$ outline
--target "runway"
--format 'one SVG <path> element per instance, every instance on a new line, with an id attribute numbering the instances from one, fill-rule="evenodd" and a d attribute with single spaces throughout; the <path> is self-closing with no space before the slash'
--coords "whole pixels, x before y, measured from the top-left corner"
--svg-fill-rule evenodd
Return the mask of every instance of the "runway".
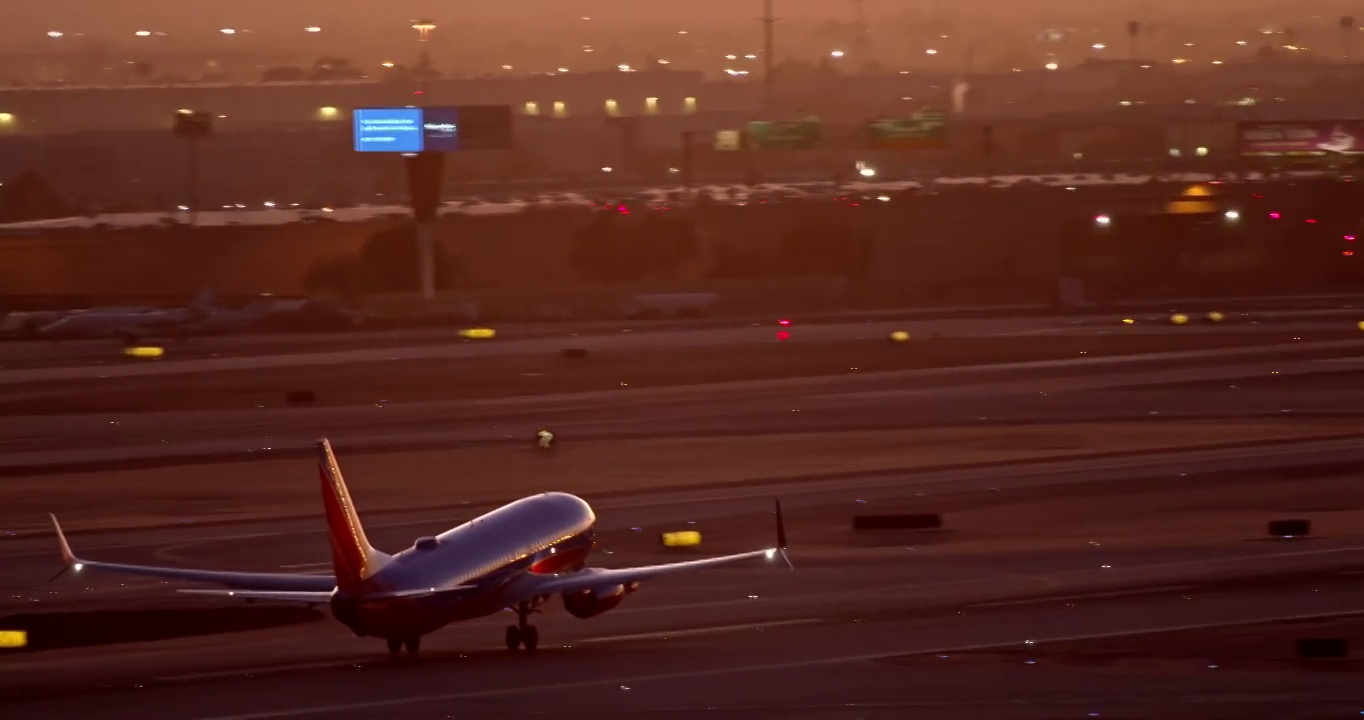
<path id="1" fill-rule="evenodd" d="M 568 617 L 555 597 L 535 619 L 545 641 L 535 656 L 513 656 L 500 646 L 504 614 L 452 626 L 426 637 L 420 661 L 392 663 L 377 640 L 355 638 L 330 618 L 304 616 L 229 631 L 227 617 L 244 606 L 174 594 L 175 584 L 71 573 L 49 584 L 60 563 L 48 532 L 0 532 L 0 618 L 14 622 L 39 612 L 90 628 L 91 635 L 32 652 L 0 655 L 0 703 L 17 717 L 199 719 L 682 716 L 765 718 L 1345 717 L 1364 711 L 1357 672 L 1323 672 L 1293 661 L 1292 633 L 1358 633 L 1364 603 L 1364 498 L 1355 473 L 1364 453 L 1356 425 L 1364 373 L 1354 340 L 1314 345 L 1157 352 L 1134 358 L 1087 358 L 573 395 L 361 406 L 8 418 L 0 427 L 6 474 L 0 497 L 33 515 L 107 482 L 82 518 L 104 514 L 114 525 L 71 523 L 71 543 L 91 560 L 327 574 L 330 554 L 305 461 L 291 459 L 316 435 L 328 433 L 357 468 L 361 513 L 375 545 L 395 550 L 510 499 L 467 476 L 500 475 L 476 461 L 527 446 L 534 427 L 552 425 L 568 453 L 539 466 L 547 484 L 570 480 L 599 514 L 595 565 L 621 567 L 767 547 L 773 542 L 772 499 L 783 500 L 796 570 L 759 562 L 649 584 L 612 611 L 586 621 Z M 871 455 L 857 432 L 939 432 L 937 446 L 901 439 L 905 467 L 824 473 L 813 455 L 800 478 L 739 456 L 748 437 L 837 438 L 830 455 Z M 740 469 L 728 475 L 681 481 L 625 447 L 687 436 L 724 465 Z M 849 518 L 862 512 L 939 512 L 946 522 L 939 532 L 853 532 Z M 245 487 L 291 484 L 295 462 L 310 498 L 297 514 L 289 494 L 225 495 L 211 487 L 236 473 Z M 1229 625 L 1264 641 L 1255 653 L 1186 634 Z M 102 644 L 101 620 L 163 629 L 161 638 Z M 694 528 L 705 538 L 698 553 L 660 548 L 658 532 Z M 1307 538 L 1268 538 L 1264 523 L 1286 517 L 1311 519 Z M 591 467 L 573 465 L 573 447 L 615 447 L 618 463 L 643 468 L 636 478 L 604 454 Z M 171 507 L 185 521 L 138 528 L 140 506 Z M 241 454 L 279 447 L 275 460 L 214 466 L 211 453 Z M 1150 632 L 1176 632 L 1182 652 L 1168 658 L 1146 650 Z M 1131 446 L 1125 452 L 1094 453 L 1105 428 Z M 1114 661 L 1088 665 L 1068 658 L 1077 642 Z M 464 465 L 446 465 L 432 448 L 470 448 Z M 19 478 L 14 468 L 63 468 L 67 474 Z M 123 461 L 166 465 L 161 470 L 113 469 Z M 1174 434 L 1163 447 L 1124 436 Z M 241 514 L 203 523 L 225 504 Z M 933 463 L 955 447 L 960 467 Z M 365 512 L 386 494 L 393 509 Z M 184 632 L 172 617 L 198 617 Z M 364 482 L 394 472 L 388 485 Z"/>
<path id="2" fill-rule="evenodd" d="M 1364 370 L 1364 360 L 1349 355 L 1364 343 L 1323 343 L 939 368 L 745 382 L 505 398 L 213 411 L 170 411 L 89 415 L 12 416 L 0 421 L 0 472 L 20 473 L 40 466 L 93 464 L 108 468 L 121 459 L 154 457 L 182 462 L 248 455 L 258 458 L 296 454 L 323 433 L 353 449 L 448 447 L 452 444 L 520 443 L 541 427 L 551 426 L 566 439 L 615 438 L 646 435 L 677 436 L 705 433 L 787 432 L 844 428 L 1149 418 L 1252 416 L 1288 413 L 1348 417 L 1357 411 L 1360 390 L 1338 379 Z M 1317 390 L 1301 385 L 1281 391 L 1270 385 L 1242 391 L 1237 383 L 1270 377 L 1317 379 Z M 1170 385 L 1226 381 L 1198 393 Z"/>

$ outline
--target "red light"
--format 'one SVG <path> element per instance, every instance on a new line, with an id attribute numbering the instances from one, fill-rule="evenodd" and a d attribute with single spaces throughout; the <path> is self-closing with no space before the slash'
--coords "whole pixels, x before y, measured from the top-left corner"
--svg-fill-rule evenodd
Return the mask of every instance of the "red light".
<path id="1" fill-rule="evenodd" d="M 1270 212 L 1269 214 L 1269 218 L 1272 219 L 1276 219 L 1276 220 L 1281 218 L 1281 214 L 1278 212 Z"/>
<path id="2" fill-rule="evenodd" d="M 1347 256 L 1352 256 L 1355 254 L 1354 251 L 1350 250 L 1345 250 L 1347 251 L 1342 251 L 1342 255 Z"/>
<path id="3" fill-rule="evenodd" d="M 1251 195 L 1253 199 L 1262 199 L 1264 195 L 1257 193 L 1255 193 Z"/>
<path id="4" fill-rule="evenodd" d="M 617 207 L 618 213 L 622 215 L 631 215 L 630 210 L 626 206 L 622 204 Z"/>
<path id="5" fill-rule="evenodd" d="M 788 327 L 791 325 L 791 321 L 787 319 L 783 319 L 778 321 L 778 325 L 784 327 Z"/>
<path id="6" fill-rule="evenodd" d="M 1358 238 L 1354 235 L 1345 235 L 1344 240 L 1348 242 L 1355 242 Z"/>
<path id="7" fill-rule="evenodd" d="M 415 95 L 424 95 L 424 91 L 422 90 L 417 90 L 412 93 Z"/>
<path id="8" fill-rule="evenodd" d="M 1306 223 L 1311 224 L 1316 224 L 1318 220 L 1311 218 L 1305 220 Z"/>
<path id="9" fill-rule="evenodd" d="M 788 340 L 790 336 L 789 332 L 783 330 L 776 333 L 776 339 L 779 341 L 784 341 Z"/>

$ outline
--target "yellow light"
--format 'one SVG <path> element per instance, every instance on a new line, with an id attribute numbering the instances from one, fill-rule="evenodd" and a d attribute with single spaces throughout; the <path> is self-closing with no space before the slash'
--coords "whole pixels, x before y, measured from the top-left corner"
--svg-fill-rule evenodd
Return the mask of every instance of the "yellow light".
<path id="1" fill-rule="evenodd" d="M 1225 318 L 1224 314 L 1218 311 L 1212 311 L 1207 314 L 1207 320 L 1215 323 L 1220 322 Z"/>
<path id="2" fill-rule="evenodd" d="M 1171 316 L 1171 322 L 1176 325 L 1181 325 L 1186 324 L 1189 320 L 1188 316 L 1180 313 L 1176 313 Z"/>
<path id="3" fill-rule="evenodd" d="M 539 107 L 537 102 L 533 101 L 527 101 L 524 105 L 524 111 L 526 115 L 534 116 L 539 115 Z"/>
<path id="4" fill-rule="evenodd" d="M 1357 325 L 1358 329 L 1362 331 L 1364 331 L 1364 321 L 1360 321 Z"/>
<path id="5" fill-rule="evenodd" d="M 177 114 L 185 115 L 189 115 L 193 114 L 193 110 L 186 108 L 181 108 L 177 110 Z"/>
<path id="6" fill-rule="evenodd" d="M 694 97 L 686 97 L 684 100 L 684 110 L 688 113 L 693 113 L 697 112 L 697 99 Z"/>
<path id="7" fill-rule="evenodd" d="M 381 62 L 381 66 L 385 68 L 391 69 L 395 67 L 395 63 L 391 61 L 386 61 L 382 63 Z"/>
<path id="8" fill-rule="evenodd" d="M 911 338 L 910 333 L 903 331 L 895 331 L 889 334 L 889 339 L 893 342 L 906 342 Z"/>
<path id="9" fill-rule="evenodd" d="M 467 339 L 491 339 L 495 337 L 496 331 L 491 328 L 471 328 L 469 329 L 463 329 L 458 332 L 460 336 Z"/>
<path id="10" fill-rule="evenodd" d="M 13 124 L 15 120 L 15 116 L 12 113 L 4 112 L 0 114 L 0 126 L 5 126 Z"/>
<path id="11" fill-rule="evenodd" d="M 1131 325 L 1135 324 L 1135 320 L 1131 318 L 1123 318 L 1122 323 L 1126 325 Z"/>
<path id="12" fill-rule="evenodd" d="M 1046 63 L 1045 68 L 1050 71 L 1054 71 L 1059 68 L 1059 64 L 1054 61 Z"/>
<path id="13" fill-rule="evenodd" d="M 553 104 L 553 112 L 554 116 L 559 118 L 566 117 L 567 113 L 566 108 L 566 103 L 563 101 L 555 101 Z"/>
<path id="14" fill-rule="evenodd" d="M 701 542 L 701 534 L 696 531 L 682 531 L 678 532 L 663 533 L 660 537 L 661 543 L 666 547 L 686 547 L 699 545 Z"/>
<path id="15" fill-rule="evenodd" d="M 133 358 L 148 359 L 160 359 L 164 354 L 164 348 L 160 347 L 146 346 L 130 347 L 124 349 L 125 356 Z"/>
<path id="16" fill-rule="evenodd" d="M 659 98 L 655 97 L 649 97 L 645 99 L 646 111 L 650 114 L 656 114 L 658 111 Z"/>
<path id="17" fill-rule="evenodd" d="M 319 109 L 319 116 L 324 119 L 334 119 L 338 116 L 339 112 L 336 107 L 326 106 Z"/>
<path id="18" fill-rule="evenodd" d="M 22 648 L 26 646 L 28 641 L 27 632 L 22 630 L 0 630 L 0 648 L 13 649 Z"/>
<path id="19" fill-rule="evenodd" d="M 611 116 L 617 116 L 619 113 L 619 109 L 617 101 L 613 99 L 607 99 L 604 104 L 605 112 Z"/>

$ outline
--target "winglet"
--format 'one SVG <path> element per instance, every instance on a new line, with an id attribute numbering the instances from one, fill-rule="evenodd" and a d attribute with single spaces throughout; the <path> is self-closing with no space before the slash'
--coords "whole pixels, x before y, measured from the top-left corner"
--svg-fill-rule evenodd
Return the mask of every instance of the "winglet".
<path id="1" fill-rule="evenodd" d="M 777 532 L 777 548 L 784 550 L 788 547 L 785 526 L 779 499 L 775 501 L 776 528 Z"/>
<path id="2" fill-rule="evenodd" d="M 786 552 L 788 545 L 785 524 L 779 500 L 774 500 L 775 507 L 777 538 L 777 543 L 776 554 L 780 556 L 789 569 L 794 570 L 794 566 Z"/>
<path id="3" fill-rule="evenodd" d="M 69 567 L 73 567 L 81 562 L 74 555 L 61 527 L 54 514 L 49 513 L 50 518 L 58 539 L 63 561 Z"/>

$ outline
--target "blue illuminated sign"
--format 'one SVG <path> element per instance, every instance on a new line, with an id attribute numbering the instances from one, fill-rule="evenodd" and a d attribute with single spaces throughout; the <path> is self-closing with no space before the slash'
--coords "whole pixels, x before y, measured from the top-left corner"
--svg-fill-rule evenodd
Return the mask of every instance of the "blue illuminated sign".
<path id="1" fill-rule="evenodd" d="M 407 153 L 422 152 L 425 147 L 423 132 L 423 110 L 419 108 L 373 108 L 355 110 L 353 115 L 354 149 L 358 152 L 390 152 Z"/>
<path id="2" fill-rule="evenodd" d="M 356 109 L 353 114 L 354 150 L 360 152 L 410 153 L 433 152 L 453 152 L 471 150 L 507 150 L 512 148 L 512 114 L 509 106 L 448 106 L 444 107 L 401 107 Z"/>

